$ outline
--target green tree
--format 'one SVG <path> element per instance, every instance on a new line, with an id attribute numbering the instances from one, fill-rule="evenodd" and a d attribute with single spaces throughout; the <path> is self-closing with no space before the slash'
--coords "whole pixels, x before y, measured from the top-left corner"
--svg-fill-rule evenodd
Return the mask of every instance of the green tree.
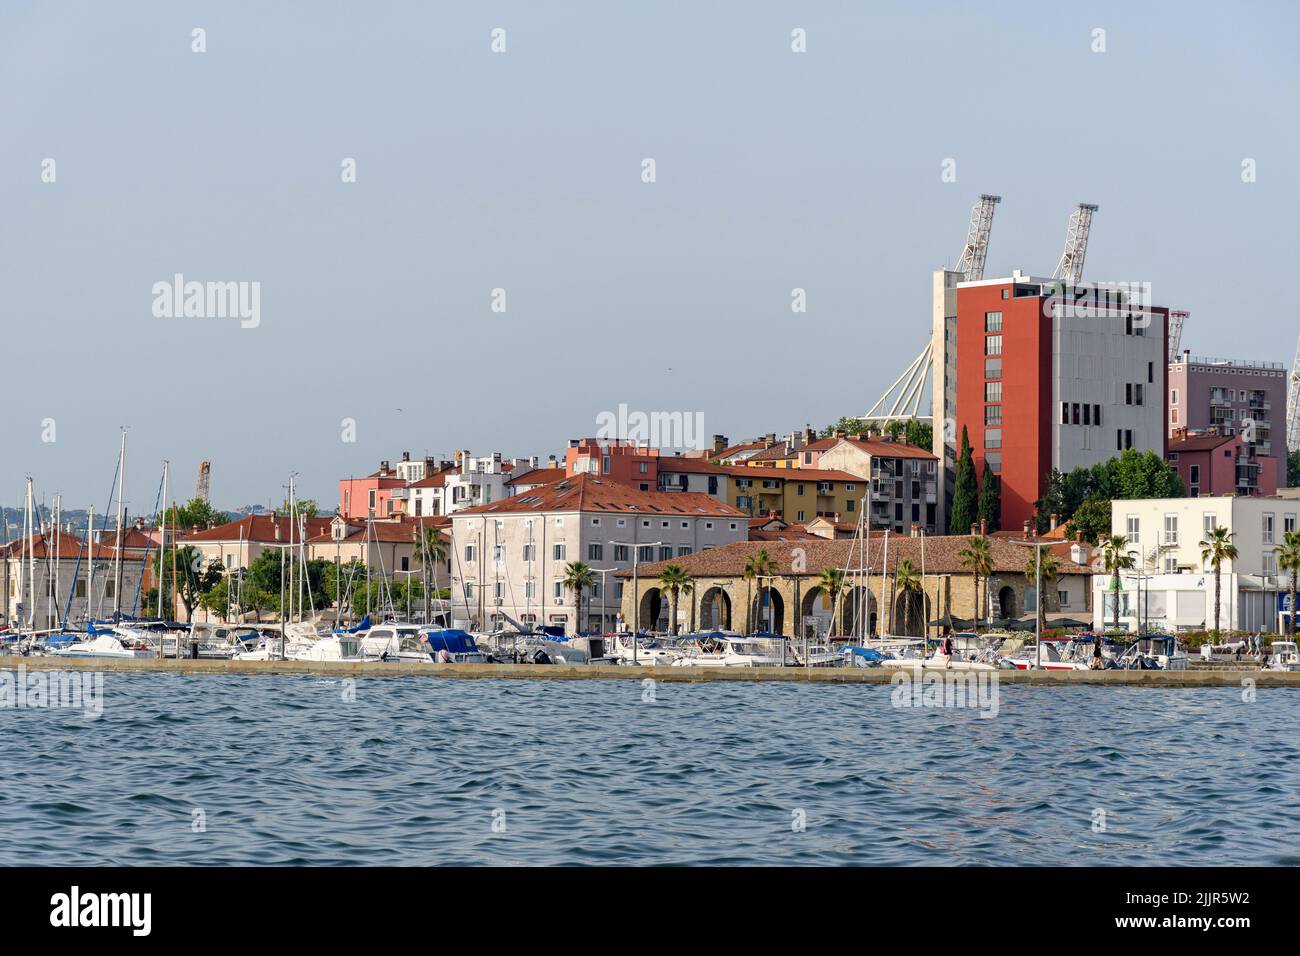
<path id="1" fill-rule="evenodd" d="M 595 578 L 595 573 L 586 563 L 579 561 L 573 561 L 566 565 L 562 581 L 564 588 L 574 592 L 577 616 L 574 634 L 582 632 L 582 603 L 583 591 L 590 588 L 594 584 Z"/>
<path id="2" fill-rule="evenodd" d="M 1300 486 L 1300 449 L 1289 453 L 1287 457 L 1287 487 L 1293 487 Z"/>
<path id="3" fill-rule="evenodd" d="M 200 594 L 198 604 L 204 609 L 219 620 L 226 620 L 230 606 L 229 584 L 230 580 L 228 575 L 222 574 L 216 583 Z"/>
<path id="4" fill-rule="evenodd" d="M 1121 584 L 1120 571 L 1133 567 L 1134 559 L 1128 552 L 1126 535 L 1111 534 L 1103 541 L 1103 568 L 1112 578 L 1110 587 L 1113 597 L 1113 630 L 1119 631 L 1119 617 Z"/>
<path id="5" fill-rule="evenodd" d="M 1051 591 L 1050 585 L 1057 579 L 1059 572 L 1059 564 L 1055 555 L 1048 549 L 1036 547 L 1025 568 L 1025 576 L 1030 585 L 1035 588 L 1036 620 L 1040 634 L 1044 627 L 1047 600 L 1047 596 Z M 1040 574 L 1042 587 L 1039 587 Z"/>
<path id="6" fill-rule="evenodd" d="M 821 569 L 815 588 L 830 600 L 832 615 L 828 634 L 828 638 L 834 636 L 835 630 L 835 620 L 838 598 L 842 596 L 846 590 L 845 575 L 843 569 L 836 567 L 829 567 Z"/>
<path id="7" fill-rule="evenodd" d="M 296 609 L 298 600 L 298 580 L 303 579 L 303 613 L 309 613 L 311 609 L 322 610 L 334 603 L 330 593 L 335 584 L 335 566 L 332 561 L 322 558 L 309 560 L 306 564 L 306 575 L 304 579 L 301 559 L 296 550 L 269 548 L 260 553 L 245 569 L 241 591 L 244 606 L 257 610 L 259 615 L 263 610 L 274 611 L 278 618 L 287 615 L 290 597 Z M 381 591 L 377 579 L 373 584 L 372 594 L 376 595 Z M 281 604 L 282 580 L 282 553 L 284 600 Z M 293 593 L 288 592 L 292 581 Z"/>
<path id="8" fill-rule="evenodd" d="M 667 590 L 670 596 L 670 611 L 669 632 L 673 635 L 678 634 L 678 607 L 679 595 L 683 593 L 689 594 L 693 591 L 694 585 L 692 576 L 680 564 L 670 563 L 661 570 L 658 581 L 661 589 Z"/>
<path id="9" fill-rule="evenodd" d="M 319 513 L 319 508 L 317 502 L 313 499 L 301 498 L 296 501 L 294 513 L 301 517 L 312 518 L 317 517 Z M 280 508 L 279 513 L 286 516 L 291 513 L 291 503 L 289 499 L 285 499 Z"/>
<path id="10" fill-rule="evenodd" d="M 221 579 L 224 566 L 220 561 L 214 560 L 205 563 L 201 552 L 193 546 L 186 545 L 171 550 L 164 555 L 161 579 L 164 587 L 164 616 L 170 617 L 173 612 L 172 607 L 166 604 L 166 599 L 174 593 L 185 609 L 187 622 L 192 621 L 193 612 L 199 605 L 203 593 L 214 587 Z"/>
<path id="11" fill-rule="evenodd" d="M 958 535 L 969 532 L 970 527 L 976 522 L 978 513 L 977 495 L 978 491 L 974 469 L 972 448 L 969 442 L 967 428 L 963 426 L 960 452 L 955 481 L 952 508 L 949 521 L 949 533 Z"/>
<path id="12" fill-rule="evenodd" d="M 1217 638 L 1220 628 L 1221 606 L 1221 567 L 1224 560 L 1235 560 L 1238 556 L 1237 547 L 1230 541 L 1234 534 L 1223 527 L 1217 525 L 1199 544 L 1203 561 L 1209 561 L 1214 569 L 1215 585 L 1214 610 L 1214 633 Z"/>
<path id="13" fill-rule="evenodd" d="M 226 523 L 230 520 L 229 515 L 213 508 L 208 502 L 196 497 L 182 506 L 173 505 L 165 510 L 165 514 L 169 539 L 172 529 L 205 529 L 209 527 Z"/>
<path id="14" fill-rule="evenodd" d="M 992 572 L 991 544 L 987 537 L 977 535 L 969 538 L 967 546 L 960 551 L 958 556 L 961 567 L 971 570 L 973 581 L 973 615 L 977 632 L 980 619 L 987 619 L 988 611 L 988 582 Z M 980 607 L 980 581 L 984 580 L 984 604 L 982 613 Z"/>
<path id="15" fill-rule="evenodd" d="M 1274 548 L 1278 569 L 1289 574 L 1289 588 L 1290 612 L 1288 620 L 1288 634 L 1294 642 L 1296 631 L 1295 623 L 1297 588 L 1297 578 L 1300 573 L 1300 531 L 1290 531 L 1285 533 L 1282 542 Z"/>
<path id="16" fill-rule="evenodd" d="M 438 527 L 423 525 L 415 531 L 415 544 L 414 563 L 421 568 L 423 586 L 431 595 L 438 591 L 437 582 L 438 569 L 447 559 L 449 551 L 449 543 Z"/>
<path id="17" fill-rule="evenodd" d="M 1000 529 L 1000 478 L 992 470 L 986 458 L 978 500 L 978 516 L 980 521 L 984 523 L 985 529 L 990 533 Z"/>
<path id="18" fill-rule="evenodd" d="M 1094 545 L 1109 533 L 1111 525 L 1111 501 L 1088 498 L 1074 512 L 1071 518 L 1066 523 L 1066 533 L 1072 537 L 1078 532 L 1082 532 L 1085 540 Z"/>

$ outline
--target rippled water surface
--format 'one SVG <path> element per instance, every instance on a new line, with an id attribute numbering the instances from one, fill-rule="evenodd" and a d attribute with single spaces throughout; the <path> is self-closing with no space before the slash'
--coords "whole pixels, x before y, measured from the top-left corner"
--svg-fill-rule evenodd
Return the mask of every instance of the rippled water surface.
<path id="1" fill-rule="evenodd" d="M 1139 864 L 1300 864 L 1295 807 L 1300 788 L 1300 691 L 1263 690 L 1248 704 L 1239 689 L 1046 688 L 1002 685 L 998 716 L 982 720 L 974 710 L 896 709 L 887 686 L 659 682 L 649 703 L 638 681 L 537 681 L 382 678 L 359 681 L 349 702 L 346 682 L 315 677 L 107 675 L 102 716 L 91 720 L 72 710 L 0 710 L 0 864 Z M 1106 812 L 1104 833 L 1092 828 L 1097 808 Z"/>

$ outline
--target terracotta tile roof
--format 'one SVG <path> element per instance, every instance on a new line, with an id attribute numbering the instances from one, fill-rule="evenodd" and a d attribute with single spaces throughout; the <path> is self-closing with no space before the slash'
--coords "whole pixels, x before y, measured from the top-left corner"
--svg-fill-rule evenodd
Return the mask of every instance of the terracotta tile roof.
<path id="1" fill-rule="evenodd" d="M 451 518 L 447 516 L 434 516 L 414 517 L 407 514 L 396 520 L 386 519 L 373 521 L 372 540 L 378 543 L 411 543 L 415 541 L 422 523 L 424 528 L 436 528 L 444 531 L 450 528 Z M 347 531 L 342 541 L 346 543 L 362 543 L 368 538 L 365 520 L 352 519 L 347 522 Z M 332 534 L 332 527 L 327 526 L 324 531 L 309 537 L 306 544 L 323 544 L 334 540 Z"/>
<path id="2" fill-rule="evenodd" d="M 834 447 L 842 442 L 847 442 L 870 454 L 883 457 L 892 457 L 937 459 L 930 451 L 899 441 L 891 441 L 876 437 L 868 439 L 855 436 L 847 436 L 839 439 L 828 439 L 831 443 L 830 447 Z M 819 443 L 814 443 L 811 450 L 828 450 L 814 447 Z"/>
<path id="3" fill-rule="evenodd" d="M 45 534 L 35 534 L 30 541 L 25 537 L 21 536 L 0 546 L 0 557 L 6 557 L 12 560 L 25 559 L 30 555 L 27 549 L 31 548 L 36 559 L 53 558 L 57 551 L 60 561 L 67 559 L 75 561 L 80 554 L 83 559 L 114 559 L 116 549 L 110 544 L 101 543 L 85 550 L 85 540 L 78 536 L 61 530 Z M 122 556 L 123 561 L 140 560 L 140 556 L 123 547 Z"/>
<path id="4" fill-rule="evenodd" d="M 805 468 L 781 469 L 738 465 L 740 466 L 724 466 L 723 471 L 730 476 L 758 481 L 766 479 L 778 478 L 791 481 L 802 482 L 833 481 L 863 484 L 866 479 L 842 470 Z"/>
<path id="5" fill-rule="evenodd" d="M 1178 440 L 1170 439 L 1167 448 L 1167 452 L 1193 452 L 1213 450 L 1221 446 L 1235 441 L 1236 436 L 1218 435 L 1194 435 Z"/>
<path id="6" fill-rule="evenodd" d="M 858 566 L 858 542 L 854 539 L 829 539 L 813 536 L 809 539 L 796 541 L 743 541 L 672 559 L 695 577 L 727 577 L 740 576 L 747 561 L 761 549 L 766 549 L 779 574 L 792 575 L 792 550 L 802 549 L 806 570 L 801 575 L 815 577 L 826 567 Z M 969 536 L 897 537 L 890 536 L 888 550 L 888 571 L 893 571 L 904 558 L 909 559 L 920 570 L 922 542 L 925 550 L 925 570 L 927 574 L 969 574 L 961 565 L 959 555 L 969 542 Z M 1033 550 L 1001 538 L 989 538 L 994 573 L 1022 575 Z M 869 560 L 875 574 L 880 574 L 884 548 L 873 539 Z M 1058 561 L 1060 574 L 1091 574 L 1091 568 L 1066 561 Z M 642 578 L 654 577 L 668 562 L 641 565 L 639 572 Z M 617 572 L 617 577 L 631 577 L 631 570 Z"/>
<path id="7" fill-rule="evenodd" d="M 236 542 L 242 539 L 249 542 L 264 543 L 288 542 L 292 524 L 285 514 L 255 514 L 211 528 L 188 534 L 181 534 L 180 543 L 224 542 L 229 541 Z M 318 516 L 305 519 L 307 539 L 327 531 L 333 516 Z M 279 537 L 275 536 L 278 527 Z"/>
<path id="8" fill-rule="evenodd" d="M 535 485 L 548 484 L 563 480 L 566 476 L 566 469 L 559 467 L 545 467 L 532 470 L 511 479 L 508 483 L 512 485 Z"/>
<path id="9" fill-rule="evenodd" d="M 629 484 L 622 484 L 586 474 L 582 474 L 498 501 L 458 511 L 454 516 L 539 512 L 546 511 L 571 511 L 729 517 L 749 517 L 744 513 L 704 493 L 641 491 Z"/>
<path id="10" fill-rule="evenodd" d="M 453 465 L 440 469 L 424 478 L 409 484 L 408 487 L 413 488 L 423 488 L 440 487 L 444 486 L 446 478 L 450 475 L 457 473 L 457 468 Z"/>
<path id="11" fill-rule="evenodd" d="M 660 471 L 677 472 L 686 472 L 698 474 L 728 474 L 728 466 L 717 465 L 710 461 L 697 458 L 686 458 L 682 456 L 672 456 L 658 458 L 658 467 Z"/>
<path id="12" fill-rule="evenodd" d="M 751 528 L 749 535 L 749 541 L 788 541 L 821 540 L 825 539 L 800 528 L 791 527 L 779 530 L 773 529 Z"/>

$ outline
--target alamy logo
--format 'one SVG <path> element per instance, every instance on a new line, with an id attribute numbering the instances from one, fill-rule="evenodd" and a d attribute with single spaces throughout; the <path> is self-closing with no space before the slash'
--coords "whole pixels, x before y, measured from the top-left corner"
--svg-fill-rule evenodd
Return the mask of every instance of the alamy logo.
<path id="1" fill-rule="evenodd" d="M 153 301 L 152 314 L 157 318 L 191 318 L 206 319 L 239 318 L 241 328 L 257 328 L 260 323 L 260 281 L 186 281 L 182 273 L 176 273 L 171 282 L 159 281 L 152 286 Z"/>
<path id="2" fill-rule="evenodd" d="M 69 893 L 58 893 L 51 897 L 50 924 L 55 927 L 130 927 L 136 937 L 148 936 L 151 931 L 151 893 L 81 893 L 78 886 L 73 885 Z"/>
<path id="3" fill-rule="evenodd" d="M 628 405 L 621 403 L 615 411 L 601 411 L 596 418 L 597 432 L 595 437 L 600 440 L 627 440 L 659 448 L 704 449 L 704 425 L 702 412 L 663 411 L 629 411 Z"/>

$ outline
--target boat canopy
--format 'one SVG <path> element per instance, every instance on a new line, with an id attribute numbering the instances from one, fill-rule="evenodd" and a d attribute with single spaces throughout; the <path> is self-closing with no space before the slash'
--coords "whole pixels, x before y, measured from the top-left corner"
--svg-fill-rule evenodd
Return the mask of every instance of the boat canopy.
<path id="1" fill-rule="evenodd" d="M 445 629 L 422 632 L 421 637 L 428 642 L 430 651 L 435 653 L 444 649 L 451 653 L 475 653 L 478 649 L 473 637 L 463 630 Z"/>
<path id="2" fill-rule="evenodd" d="M 370 629 L 372 626 L 371 617 L 367 613 L 362 620 L 352 627 L 339 632 L 348 634 L 357 633 L 361 631 Z"/>

